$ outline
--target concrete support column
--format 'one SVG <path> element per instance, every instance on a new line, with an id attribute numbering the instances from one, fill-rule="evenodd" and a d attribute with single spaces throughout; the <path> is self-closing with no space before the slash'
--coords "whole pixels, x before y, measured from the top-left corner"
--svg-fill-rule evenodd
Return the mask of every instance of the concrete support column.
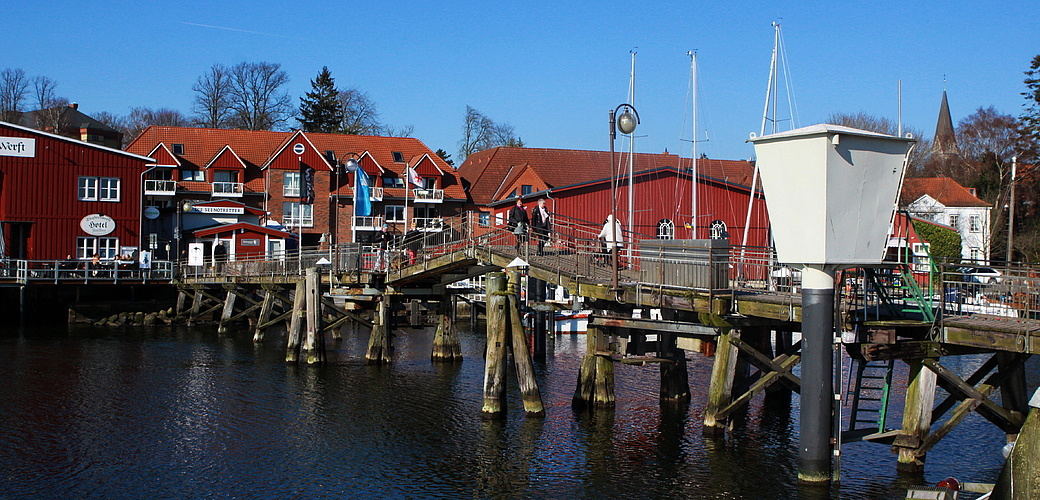
<path id="1" fill-rule="evenodd" d="M 831 481 L 831 452 L 833 388 L 833 364 L 832 349 L 833 345 L 834 301 L 833 275 L 821 269 L 806 266 L 803 270 L 802 309 L 802 355 L 799 454 L 799 481 L 805 483 L 824 483 Z"/>

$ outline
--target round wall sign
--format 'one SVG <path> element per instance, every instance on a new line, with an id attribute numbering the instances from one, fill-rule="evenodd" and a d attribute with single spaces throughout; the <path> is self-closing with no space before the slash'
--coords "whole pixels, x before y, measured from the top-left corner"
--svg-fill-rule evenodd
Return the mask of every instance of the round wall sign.
<path id="1" fill-rule="evenodd" d="M 293 151 L 295 154 L 302 155 L 305 151 L 305 146 L 301 143 L 295 143 L 293 147 Z"/>
<path id="2" fill-rule="evenodd" d="M 150 220 L 153 220 L 159 217 L 160 213 L 159 209 L 154 206 L 146 207 L 143 213 L 146 218 Z"/>
<path id="3" fill-rule="evenodd" d="M 112 233 L 116 227 L 116 223 L 111 217 L 100 214 L 90 214 L 81 219 L 80 223 L 81 229 L 88 234 L 95 236 L 103 236 Z"/>

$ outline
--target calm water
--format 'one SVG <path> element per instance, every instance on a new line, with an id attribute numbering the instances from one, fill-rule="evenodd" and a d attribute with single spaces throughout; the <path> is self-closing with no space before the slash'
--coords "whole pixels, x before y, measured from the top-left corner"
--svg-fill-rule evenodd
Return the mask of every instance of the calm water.
<path id="1" fill-rule="evenodd" d="M 511 372 L 508 418 L 494 422 L 480 420 L 484 335 L 462 332 L 464 363 L 438 366 L 430 363 L 431 331 L 405 329 L 396 331 L 394 364 L 375 368 L 363 364 L 367 331 L 328 345 L 330 363 L 325 367 L 285 366 L 283 336 L 274 334 L 262 345 L 254 345 L 246 332 L 220 336 L 210 329 L 132 329 L 0 330 L 0 498 L 444 498 L 693 498 L 697 499 L 904 498 L 906 484 L 934 483 L 949 475 L 968 481 L 993 482 L 1000 469 L 1003 434 L 974 414 L 930 453 L 924 477 L 900 476 L 895 471 L 895 457 L 885 445 L 853 444 L 844 448 L 841 486 L 823 490 L 797 487 L 797 396 L 790 408 L 768 409 L 757 399 L 736 431 L 717 441 L 702 437 L 701 421 L 712 360 L 693 354 L 689 368 L 694 400 L 688 407 L 675 409 L 659 406 L 657 367 L 616 366 L 617 409 L 592 415 L 574 412 L 570 405 L 585 336 L 562 335 L 538 375 L 547 417 L 525 419 Z"/>

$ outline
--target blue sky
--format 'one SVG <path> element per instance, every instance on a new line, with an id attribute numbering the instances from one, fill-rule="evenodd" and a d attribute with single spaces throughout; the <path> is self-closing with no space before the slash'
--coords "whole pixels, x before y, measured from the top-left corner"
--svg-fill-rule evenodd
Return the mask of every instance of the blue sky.
<path id="1" fill-rule="evenodd" d="M 897 80 L 902 80 L 903 122 L 932 136 L 944 84 L 955 123 L 982 106 L 1018 116 L 1022 109 L 1023 73 L 1040 49 L 1040 5 L 1037 0 L 998 2 L 943 1 L 805 2 L 583 2 L 566 0 L 510 3 L 461 0 L 453 2 L 228 2 L 171 1 L 42 2 L 17 15 L 6 15 L 0 68 L 22 68 L 29 76 L 44 75 L 58 81 L 58 94 L 80 104 L 81 111 L 127 114 L 132 106 L 173 108 L 190 115 L 194 81 L 214 64 L 267 61 L 281 64 L 292 80 L 286 90 L 295 98 L 304 94 L 323 65 L 329 67 L 339 87 L 363 90 L 377 104 L 381 121 L 396 127 L 414 125 L 414 135 L 432 148 L 456 152 L 467 104 L 496 121 L 511 124 L 528 147 L 607 150 L 607 112 L 627 99 L 632 50 L 636 51 L 636 106 L 643 121 L 637 131 L 636 151 L 689 153 L 689 50 L 697 50 L 699 71 L 699 123 L 700 151 L 714 158 L 734 159 L 754 156 L 747 135 L 760 129 L 773 40 L 772 21 L 781 22 L 800 127 L 821 122 L 832 112 L 864 112 L 897 119 Z"/>

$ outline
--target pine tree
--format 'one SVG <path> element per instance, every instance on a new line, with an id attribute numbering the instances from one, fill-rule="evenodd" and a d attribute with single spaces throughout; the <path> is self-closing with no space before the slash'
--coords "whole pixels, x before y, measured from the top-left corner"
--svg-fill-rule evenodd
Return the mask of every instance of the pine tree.
<path id="1" fill-rule="evenodd" d="M 334 133 L 339 132 L 343 114 L 337 97 L 338 93 L 332 76 L 327 67 L 323 67 L 316 79 L 311 81 L 313 91 L 306 93 L 305 97 L 301 97 L 300 116 L 299 121 L 303 130 L 307 132 L 315 132 Z"/>

